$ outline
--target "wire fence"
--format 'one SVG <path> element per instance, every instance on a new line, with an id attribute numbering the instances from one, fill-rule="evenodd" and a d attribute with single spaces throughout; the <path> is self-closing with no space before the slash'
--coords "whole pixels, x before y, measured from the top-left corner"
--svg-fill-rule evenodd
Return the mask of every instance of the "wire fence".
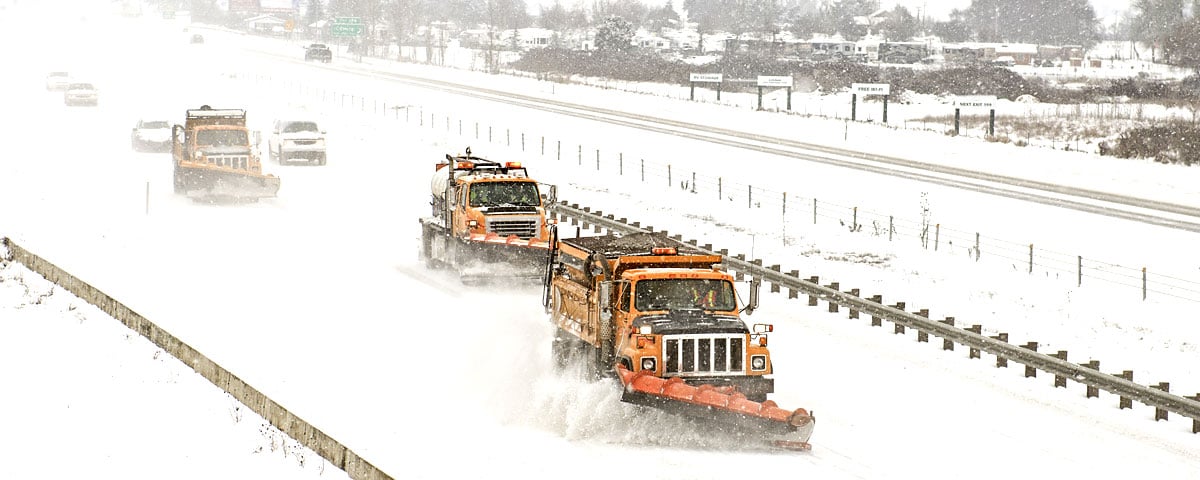
<path id="1" fill-rule="evenodd" d="M 851 205 L 774 190 L 672 164 L 628 156 L 624 153 L 552 138 L 478 120 L 454 116 L 420 105 L 369 97 L 256 74 L 245 74 L 238 77 L 253 82 L 260 88 L 285 89 L 338 107 L 475 140 L 515 148 L 561 162 L 574 164 L 580 169 L 634 178 L 651 188 L 675 189 L 744 207 L 762 225 L 776 224 L 786 245 L 789 229 L 796 231 L 808 225 L 842 227 L 853 233 L 888 242 L 912 242 L 929 251 L 951 255 L 979 264 L 990 264 L 1071 281 L 1077 288 L 1095 282 L 1128 288 L 1146 300 L 1152 296 L 1200 303 L 1200 282 L 1183 274 L 1150 270 L 1146 267 L 1130 267 L 1107 261 L 1038 247 L 1036 243 L 1015 241 L 935 223 L 931 218 L 908 218 Z"/>

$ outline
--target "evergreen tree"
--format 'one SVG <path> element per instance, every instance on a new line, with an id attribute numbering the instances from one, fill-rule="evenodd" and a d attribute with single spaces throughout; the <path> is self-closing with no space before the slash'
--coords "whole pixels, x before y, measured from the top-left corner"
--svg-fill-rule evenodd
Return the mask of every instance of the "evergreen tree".
<path id="1" fill-rule="evenodd" d="M 601 52 L 610 53 L 620 53 L 627 52 L 632 49 L 632 41 L 634 34 L 634 26 L 627 20 L 620 17 L 609 17 L 597 30 L 595 40 L 597 50 Z"/>

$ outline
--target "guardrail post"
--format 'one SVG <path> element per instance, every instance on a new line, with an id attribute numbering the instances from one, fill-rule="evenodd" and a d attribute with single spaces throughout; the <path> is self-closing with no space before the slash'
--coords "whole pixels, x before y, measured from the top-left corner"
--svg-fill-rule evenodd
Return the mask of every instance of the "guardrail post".
<path id="1" fill-rule="evenodd" d="M 851 307 L 848 316 L 849 319 L 859 319 L 859 311 Z M 853 288 L 850 290 L 850 294 L 855 297 L 860 297 L 860 289 L 856 288 Z"/>
<path id="2" fill-rule="evenodd" d="M 1119 399 L 1119 409 L 1132 409 L 1132 400 L 1127 397 L 1121 396 Z M 1116 375 L 1118 377 L 1129 381 L 1133 381 L 1133 371 L 1129 370 L 1126 370 L 1121 373 Z"/>
<path id="3" fill-rule="evenodd" d="M 1098 397 L 1099 393 L 1099 388 L 1094 386 L 1088 385 L 1086 389 L 1086 398 L 1091 398 Z M 1098 360 L 1091 360 L 1082 366 L 1098 371 L 1100 363 Z"/>
<path id="4" fill-rule="evenodd" d="M 793 288 L 789 288 L 788 294 L 788 298 L 791 299 L 798 298 L 798 291 Z M 798 278 L 798 270 L 791 270 L 788 274 L 789 276 Z M 811 306 L 811 299 L 810 304 Z"/>
<path id="5" fill-rule="evenodd" d="M 903 324 L 896 322 L 894 324 L 894 334 L 905 334 L 905 328 Z M 906 302 L 897 302 L 894 306 L 894 308 L 904 311 L 906 307 Z"/>
<path id="6" fill-rule="evenodd" d="M 922 330 L 918 330 L 917 337 L 917 341 L 920 343 L 928 343 L 928 333 Z M 929 309 L 921 309 L 915 314 L 924 318 L 929 318 Z"/>
<path id="7" fill-rule="evenodd" d="M 876 327 L 882 326 L 881 318 L 873 314 L 872 313 L 871 322 L 871 326 Z M 870 296 L 869 300 L 876 303 L 882 304 L 882 295 L 875 295 L 871 297 Z"/>
<path id="8" fill-rule="evenodd" d="M 1006 358 L 997 355 L 996 360 L 996 368 L 1006 368 L 1008 364 Z M 992 338 L 1006 343 L 1008 342 L 1009 334 L 1002 332 Z"/>
<path id="9" fill-rule="evenodd" d="M 770 293 L 776 293 L 780 292 L 780 287 L 778 283 L 771 282 L 770 287 Z M 779 272 L 781 267 L 777 263 L 776 265 L 772 265 L 768 267 L 771 271 Z"/>
<path id="10" fill-rule="evenodd" d="M 1036 377 L 1037 373 L 1037 368 L 1027 365 L 1026 365 L 1024 369 L 1024 374 L 1025 378 Z M 1037 352 L 1038 346 L 1038 342 L 1028 342 L 1022 347 L 1033 352 Z"/>
<path id="11" fill-rule="evenodd" d="M 981 353 L 979 349 L 972 346 L 969 350 L 969 359 L 974 359 L 981 358 Z M 968 331 L 977 334 L 981 334 L 982 326 L 977 324 L 965 329 Z"/>
<path id="12" fill-rule="evenodd" d="M 1155 412 L 1155 421 L 1164 420 L 1168 420 L 1168 411 L 1165 409 L 1160 407 L 1156 407 Z M 1149 388 L 1163 391 L 1165 393 L 1169 393 L 1169 382 L 1160 382 L 1157 386 L 1151 384 Z"/>
<path id="13" fill-rule="evenodd" d="M 744 272 L 740 271 L 735 271 L 735 280 L 740 281 L 744 280 L 745 276 Z M 734 257 L 740 261 L 745 261 L 745 254 L 738 254 Z"/>
<path id="14" fill-rule="evenodd" d="M 828 302 L 828 313 L 837 313 L 839 310 L 839 306 L 836 302 L 832 300 Z M 833 290 L 840 292 L 840 286 L 839 282 L 833 282 L 827 287 Z"/>
<path id="15" fill-rule="evenodd" d="M 1066 378 L 1060 375 L 1056 375 L 1054 381 L 1054 387 L 1066 387 Z M 1068 352 L 1064 350 L 1061 350 L 1050 356 L 1052 356 L 1061 360 L 1066 361 L 1068 357 Z"/>
<path id="16" fill-rule="evenodd" d="M 1192 433 L 1200 433 L 1200 418 L 1194 418 L 1193 421 Z M 1193 400 L 1200 401 L 1200 393 L 1199 393 L 1191 397 Z"/>
<path id="17" fill-rule="evenodd" d="M 943 351 L 954 351 L 955 345 L 953 341 L 949 339 L 943 338 Z M 939 322 L 953 328 L 955 324 L 955 317 L 946 317 L 945 319 Z"/>
<path id="18" fill-rule="evenodd" d="M 818 297 L 812 294 L 808 295 L 808 306 L 818 306 Z M 819 276 L 812 276 L 807 280 L 815 285 L 819 285 Z"/>

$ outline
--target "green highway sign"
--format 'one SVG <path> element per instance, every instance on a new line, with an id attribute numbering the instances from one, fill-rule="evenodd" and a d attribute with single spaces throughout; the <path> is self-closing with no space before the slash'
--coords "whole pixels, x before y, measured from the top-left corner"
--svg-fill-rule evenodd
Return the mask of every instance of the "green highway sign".
<path id="1" fill-rule="evenodd" d="M 334 24 L 361 24 L 361 19 L 358 17 L 335 17 L 333 21 Z"/>
<path id="2" fill-rule="evenodd" d="M 359 24 L 343 24 L 335 23 L 330 25 L 330 29 L 331 35 L 342 37 L 361 36 L 363 29 L 363 25 Z"/>

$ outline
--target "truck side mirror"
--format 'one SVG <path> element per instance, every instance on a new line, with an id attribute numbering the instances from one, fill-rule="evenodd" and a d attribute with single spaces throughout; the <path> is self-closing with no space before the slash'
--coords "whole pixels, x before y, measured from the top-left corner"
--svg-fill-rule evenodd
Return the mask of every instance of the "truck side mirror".
<path id="1" fill-rule="evenodd" d="M 751 288 L 749 294 L 749 300 L 747 305 L 742 311 L 747 315 L 751 315 L 757 309 L 759 302 L 759 296 L 761 285 L 761 278 L 752 278 L 750 284 Z"/>
<path id="2" fill-rule="evenodd" d="M 602 281 L 599 286 L 599 298 L 598 300 L 600 311 L 599 310 L 600 319 L 604 321 L 609 321 L 612 317 L 612 281 Z"/>

